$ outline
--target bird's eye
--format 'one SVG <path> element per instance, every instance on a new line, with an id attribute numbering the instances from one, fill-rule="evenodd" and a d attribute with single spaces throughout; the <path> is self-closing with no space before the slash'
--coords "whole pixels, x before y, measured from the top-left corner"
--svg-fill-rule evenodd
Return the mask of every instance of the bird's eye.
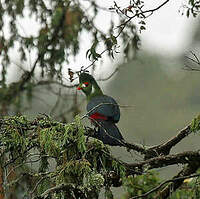
<path id="1" fill-rule="evenodd" d="M 88 82 L 84 82 L 82 86 L 83 87 L 88 87 L 89 83 Z"/>

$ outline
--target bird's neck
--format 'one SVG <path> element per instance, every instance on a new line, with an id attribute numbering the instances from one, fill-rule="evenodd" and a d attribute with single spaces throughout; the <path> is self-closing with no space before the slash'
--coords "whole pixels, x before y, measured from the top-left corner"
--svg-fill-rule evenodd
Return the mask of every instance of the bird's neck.
<path id="1" fill-rule="evenodd" d="M 102 91 L 96 82 L 92 85 L 92 90 L 90 94 L 88 95 L 87 96 L 87 101 L 89 101 L 93 98 L 97 96 L 103 95 L 103 92 Z"/>

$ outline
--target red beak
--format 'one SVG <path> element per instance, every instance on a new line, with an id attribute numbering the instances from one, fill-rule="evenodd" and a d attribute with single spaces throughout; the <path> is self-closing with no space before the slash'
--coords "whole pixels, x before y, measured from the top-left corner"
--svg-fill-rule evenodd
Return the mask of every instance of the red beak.
<path id="1" fill-rule="evenodd" d="M 77 90 L 81 90 L 82 88 L 81 87 L 77 87 Z"/>

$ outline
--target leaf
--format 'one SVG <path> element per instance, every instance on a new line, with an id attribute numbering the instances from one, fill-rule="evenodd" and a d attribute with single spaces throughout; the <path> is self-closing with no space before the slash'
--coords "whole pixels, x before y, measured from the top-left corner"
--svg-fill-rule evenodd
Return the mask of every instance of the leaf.
<path id="1" fill-rule="evenodd" d="M 71 82 L 73 82 L 74 78 L 74 73 L 69 67 L 68 69 L 68 73 L 70 81 Z"/>
<path id="2" fill-rule="evenodd" d="M 117 38 L 113 35 L 111 35 L 111 39 L 113 43 L 113 45 L 116 45 L 117 43 Z"/>
<path id="3" fill-rule="evenodd" d="M 60 23 L 61 18 L 62 20 L 63 13 L 63 9 L 60 7 L 58 7 L 55 11 L 54 15 L 52 19 L 52 26 L 58 26 Z"/>
<path id="4" fill-rule="evenodd" d="M 198 116 L 192 120 L 190 127 L 192 132 L 195 133 L 199 131 L 200 129 L 200 116 Z"/>
<path id="5" fill-rule="evenodd" d="M 114 199 L 113 193 L 112 192 L 110 188 L 106 188 L 105 193 L 105 198 L 110 199 Z"/>
<path id="6" fill-rule="evenodd" d="M 189 17 L 190 13 L 190 9 L 188 9 L 186 13 L 186 16 Z"/>
<path id="7" fill-rule="evenodd" d="M 146 27 L 144 26 L 140 26 L 140 30 L 146 30 Z"/>
<path id="8" fill-rule="evenodd" d="M 142 20 L 138 23 L 141 24 L 146 25 L 145 21 Z"/>
<path id="9" fill-rule="evenodd" d="M 95 60 L 99 60 L 97 59 L 102 57 L 101 56 L 100 54 L 96 52 L 96 49 L 98 42 L 97 38 L 92 45 L 90 49 L 88 49 L 86 53 L 86 57 L 90 58 L 88 59 L 91 60 L 91 58 Z"/>
<path id="10" fill-rule="evenodd" d="M 86 53 L 86 59 L 88 57 L 90 50 L 89 48 Z"/>

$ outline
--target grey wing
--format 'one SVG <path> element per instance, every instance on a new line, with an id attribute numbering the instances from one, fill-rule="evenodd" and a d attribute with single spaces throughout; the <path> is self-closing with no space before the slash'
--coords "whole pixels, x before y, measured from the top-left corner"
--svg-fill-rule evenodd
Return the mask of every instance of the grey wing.
<path id="1" fill-rule="evenodd" d="M 120 118 L 120 111 L 119 107 L 117 103 L 113 98 L 109 96 L 104 95 L 102 96 L 97 96 L 92 99 L 87 105 L 87 110 L 89 115 L 91 115 L 95 113 L 98 113 L 103 115 L 107 117 L 113 121 L 116 122 L 118 122 Z"/>

